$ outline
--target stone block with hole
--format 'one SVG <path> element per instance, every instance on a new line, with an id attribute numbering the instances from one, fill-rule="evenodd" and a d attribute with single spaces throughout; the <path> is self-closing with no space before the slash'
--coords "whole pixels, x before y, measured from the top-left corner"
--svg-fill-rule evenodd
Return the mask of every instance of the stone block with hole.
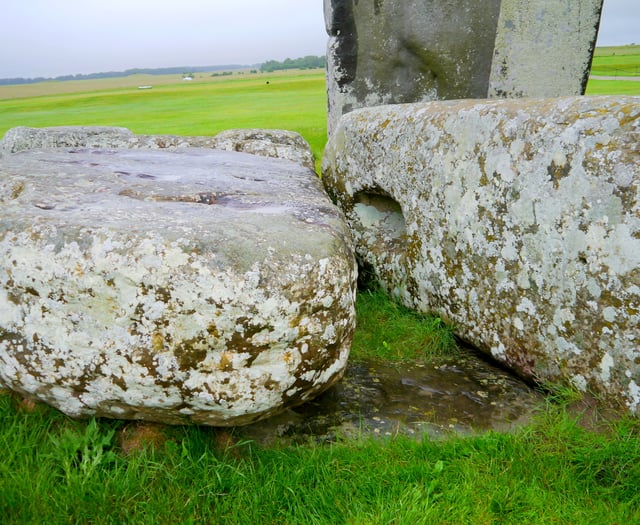
<path id="1" fill-rule="evenodd" d="M 544 382 L 570 381 L 581 390 L 589 389 L 637 414 L 640 409 L 640 104 L 638 97 L 570 97 L 553 99 L 523 99 L 496 101 L 463 100 L 387 106 L 357 110 L 343 116 L 327 147 L 323 161 L 323 180 L 330 194 L 345 212 L 354 236 L 356 252 L 363 269 L 403 303 L 420 311 L 436 311 L 452 324 L 460 337 L 527 377 Z"/>
<path id="2" fill-rule="evenodd" d="M 350 233 L 338 208 L 330 201 L 313 171 L 291 161 L 194 147 L 166 150 L 55 147 L 4 154 L 0 162 L 0 383 L 30 398 L 41 400 L 74 417 L 102 416 L 177 424 L 238 425 L 259 420 L 301 403 L 329 388 L 344 372 L 353 332 L 356 270 Z"/>

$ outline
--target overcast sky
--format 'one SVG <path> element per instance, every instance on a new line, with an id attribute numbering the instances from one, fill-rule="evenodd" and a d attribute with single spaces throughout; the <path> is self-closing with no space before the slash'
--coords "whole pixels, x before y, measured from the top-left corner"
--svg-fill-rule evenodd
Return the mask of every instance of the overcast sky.
<path id="1" fill-rule="evenodd" d="M 280 60 L 308 55 L 324 55 L 327 38 L 324 29 L 322 0 L 181 0 L 169 2 L 154 0 L 3 0 L 0 12 L 0 78 L 23 77 L 51 77 L 69 74 L 117 71 L 133 68 L 238 64 L 255 64 L 271 59 Z M 640 42 L 640 0 L 605 0 L 598 45 L 617 45 Z"/>

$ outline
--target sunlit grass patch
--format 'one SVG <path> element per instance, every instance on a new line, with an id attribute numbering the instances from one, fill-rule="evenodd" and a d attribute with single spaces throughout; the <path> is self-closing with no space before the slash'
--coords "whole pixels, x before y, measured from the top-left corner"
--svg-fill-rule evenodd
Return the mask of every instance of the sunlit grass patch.
<path id="1" fill-rule="evenodd" d="M 626 80 L 610 80 L 590 79 L 587 86 L 586 95 L 619 95 L 636 96 L 640 95 L 640 81 Z"/>
<path id="2" fill-rule="evenodd" d="M 376 358 L 390 360 L 416 359 L 425 360 L 434 357 L 449 355 L 458 351 L 452 329 L 443 322 L 438 316 L 418 314 L 392 301 L 381 290 L 365 290 L 359 292 L 357 299 L 357 327 L 352 347 L 352 358 L 359 359 Z"/>
<path id="3" fill-rule="evenodd" d="M 326 141 L 326 98 L 324 72 L 308 71 L 304 73 L 229 77 L 215 82 L 159 85 L 149 90 L 139 90 L 133 87 L 86 92 L 0 100 L 0 136 L 14 126 L 42 127 L 68 125 L 122 126 L 141 134 L 205 135 L 210 136 L 227 129 L 242 128 L 284 129 L 298 132 L 309 142 L 318 164 Z"/>

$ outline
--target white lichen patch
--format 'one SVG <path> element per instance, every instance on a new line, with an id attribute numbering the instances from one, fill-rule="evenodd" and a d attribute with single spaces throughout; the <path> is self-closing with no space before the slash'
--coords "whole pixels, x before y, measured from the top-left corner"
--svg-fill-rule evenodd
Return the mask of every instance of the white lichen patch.
<path id="1" fill-rule="evenodd" d="M 523 374 L 546 382 L 572 377 L 580 384 L 637 410 L 631 386 L 640 383 L 640 198 L 640 156 L 638 145 L 640 106 L 638 97 L 573 97 L 556 99 L 436 102 L 360 109 L 343 116 L 324 153 L 323 180 L 334 200 L 343 208 L 352 229 L 358 257 L 370 266 L 380 283 L 406 304 L 421 311 L 436 311 L 454 325 L 462 337 Z M 381 194 L 398 205 L 406 225 L 406 243 L 386 243 L 374 221 L 360 212 L 358 194 Z"/>
<path id="2" fill-rule="evenodd" d="M 39 150 L 5 156 L 0 165 L 0 180 L 22 174 L 28 189 L 4 206 L 0 237 L 0 381 L 15 390 L 36 397 L 73 416 L 100 416 L 141 419 L 182 424 L 238 425 L 260 419 L 313 397 L 339 379 L 346 365 L 355 321 L 354 309 L 356 272 L 350 237 L 340 212 L 330 203 L 314 174 L 295 164 L 237 154 L 185 149 L 179 153 L 153 152 Z M 46 196 L 51 206 L 46 210 L 34 205 Z M 91 172 L 93 183 L 82 179 Z"/>

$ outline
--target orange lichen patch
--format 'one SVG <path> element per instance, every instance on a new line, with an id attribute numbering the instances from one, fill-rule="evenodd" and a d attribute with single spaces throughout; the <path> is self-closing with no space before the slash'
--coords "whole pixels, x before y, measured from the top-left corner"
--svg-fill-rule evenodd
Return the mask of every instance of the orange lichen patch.
<path id="1" fill-rule="evenodd" d="M 233 364 L 233 355 L 229 352 L 222 352 L 220 359 L 219 366 L 218 364 L 218 369 L 225 372 L 229 372 L 234 369 Z"/>
<path id="2" fill-rule="evenodd" d="M 152 336 L 151 340 L 153 349 L 156 351 L 161 351 L 164 347 L 164 338 L 162 334 L 157 332 L 152 335 Z"/>
<path id="3" fill-rule="evenodd" d="M 120 433 L 118 441 L 123 454 L 128 455 L 142 451 L 148 448 L 162 448 L 167 440 L 167 438 L 164 433 L 164 425 L 145 422 L 137 422 L 126 425 Z"/>
<path id="4" fill-rule="evenodd" d="M 220 337 L 220 333 L 218 329 L 215 324 L 215 323 L 211 322 L 208 326 L 207 328 L 207 332 L 210 336 L 214 338 L 218 338 Z M 217 315 L 220 312 L 216 312 Z"/>

